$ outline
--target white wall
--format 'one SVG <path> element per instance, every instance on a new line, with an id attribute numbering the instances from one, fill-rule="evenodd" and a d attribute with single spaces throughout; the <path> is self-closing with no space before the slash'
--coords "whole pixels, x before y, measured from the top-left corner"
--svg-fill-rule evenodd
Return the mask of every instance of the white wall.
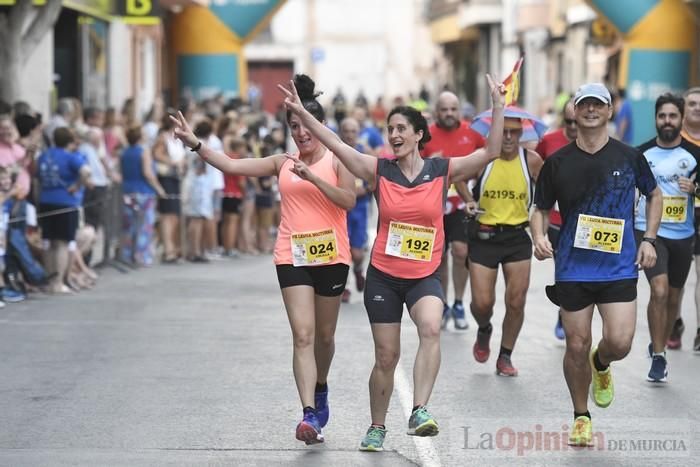
<path id="1" fill-rule="evenodd" d="M 347 98 L 352 102 L 361 88 L 371 103 L 380 94 L 390 99 L 397 95 L 407 96 L 409 92 L 417 93 L 423 83 L 429 78 L 440 50 L 432 44 L 427 24 L 421 16 L 423 0 L 288 0 L 273 18 L 270 26 L 274 44 L 253 43 L 246 46 L 244 52 L 247 59 L 293 60 L 296 72 L 310 73 L 320 89 L 326 93 L 320 98 L 323 103 L 329 102 L 338 88 L 342 88 Z M 324 58 L 312 64 L 311 51 L 313 47 L 322 49 Z"/>
<path id="2" fill-rule="evenodd" d="M 109 30 L 108 73 L 109 105 L 120 109 L 126 99 L 133 96 L 132 81 L 133 77 L 131 62 L 132 51 L 131 42 L 131 34 L 128 26 L 116 20 L 110 23 Z"/>
<path id="3" fill-rule="evenodd" d="M 33 53 L 29 58 L 22 71 L 20 87 L 20 92 L 23 100 L 27 101 L 32 108 L 42 113 L 46 122 L 51 110 L 51 101 L 53 85 L 53 72 L 54 68 L 53 47 L 53 31 L 51 30 L 46 34 Z"/>

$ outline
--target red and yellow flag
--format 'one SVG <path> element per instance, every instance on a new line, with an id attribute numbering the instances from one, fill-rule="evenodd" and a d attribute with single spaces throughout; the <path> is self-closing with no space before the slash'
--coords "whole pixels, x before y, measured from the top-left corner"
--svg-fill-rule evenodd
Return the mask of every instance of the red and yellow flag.
<path id="1" fill-rule="evenodd" d="M 520 57 L 515 64 L 511 73 L 507 76 L 503 82 L 506 89 L 505 104 L 506 105 L 516 104 L 519 96 L 520 86 L 519 72 L 523 62 L 524 57 Z"/>

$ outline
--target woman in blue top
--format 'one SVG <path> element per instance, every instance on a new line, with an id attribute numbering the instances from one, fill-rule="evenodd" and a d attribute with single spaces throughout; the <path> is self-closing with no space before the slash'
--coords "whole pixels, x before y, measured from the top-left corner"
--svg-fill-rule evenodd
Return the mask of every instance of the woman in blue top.
<path id="1" fill-rule="evenodd" d="M 80 153 L 76 152 L 76 139 L 70 128 L 62 127 L 55 130 L 53 136 L 55 146 L 46 150 L 37 160 L 36 171 L 40 187 L 39 205 L 40 221 L 43 239 L 49 241 L 49 248 L 45 252 L 44 263 L 47 267 L 47 272 L 54 275 L 48 290 L 53 293 L 66 293 L 70 291 L 64 284 L 70 263 L 69 244 L 74 242 L 79 220 L 78 210 L 82 204 L 83 186 L 89 186 L 90 170 L 85 159 Z"/>
<path id="2" fill-rule="evenodd" d="M 129 146 L 121 153 L 122 188 L 124 196 L 124 207 L 122 219 L 122 232 L 120 244 L 120 256 L 122 261 L 141 266 L 147 266 L 153 263 L 153 254 L 151 250 L 156 214 L 156 206 L 157 196 L 166 198 L 166 194 L 155 175 L 154 162 L 149 151 L 142 143 L 142 133 L 140 127 L 133 127 L 127 130 L 126 136 Z"/>

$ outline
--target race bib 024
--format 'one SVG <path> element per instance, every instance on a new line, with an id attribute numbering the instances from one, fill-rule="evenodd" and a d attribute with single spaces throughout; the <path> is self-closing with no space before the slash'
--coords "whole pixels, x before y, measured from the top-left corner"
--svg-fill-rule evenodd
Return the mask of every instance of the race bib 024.
<path id="1" fill-rule="evenodd" d="M 336 259 L 337 255 L 337 245 L 335 233 L 333 229 L 329 229 L 319 231 L 296 233 L 291 234 L 291 242 L 292 260 L 294 266 L 304 266 L 326 264 L 330 263 Z"/>

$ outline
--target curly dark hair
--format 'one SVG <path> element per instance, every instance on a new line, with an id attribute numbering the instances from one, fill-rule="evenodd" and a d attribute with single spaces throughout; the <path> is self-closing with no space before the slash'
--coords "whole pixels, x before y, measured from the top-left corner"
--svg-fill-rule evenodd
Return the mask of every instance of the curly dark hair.
<path id="1" fill-rule="evenodd" d="M 415 132 L 423 131 L 423 135 L 419 143 L 419 149 L 422 150 L 425 144 L 429 142 L 432 138 L 428 128 L 428 124 L 427 121 L 421 112 L 410 106 L 397 106 L 390 111 L 387 117 L 387 125 L 393 114 L 401 114 L 406 118 L 413 128 Z"/>
<path id="2" fill-rule="evenodd" d="M 655 115 L 658 114 L 659 110 L 663 105 L 668 103 L 672 104 L 678 108 L 681 117 L 682 119 L 684 115 L 685 105 L 685 101 L 683 97 L 668 92 L 659 96 L 656 101 L 655 106 Z"/>

